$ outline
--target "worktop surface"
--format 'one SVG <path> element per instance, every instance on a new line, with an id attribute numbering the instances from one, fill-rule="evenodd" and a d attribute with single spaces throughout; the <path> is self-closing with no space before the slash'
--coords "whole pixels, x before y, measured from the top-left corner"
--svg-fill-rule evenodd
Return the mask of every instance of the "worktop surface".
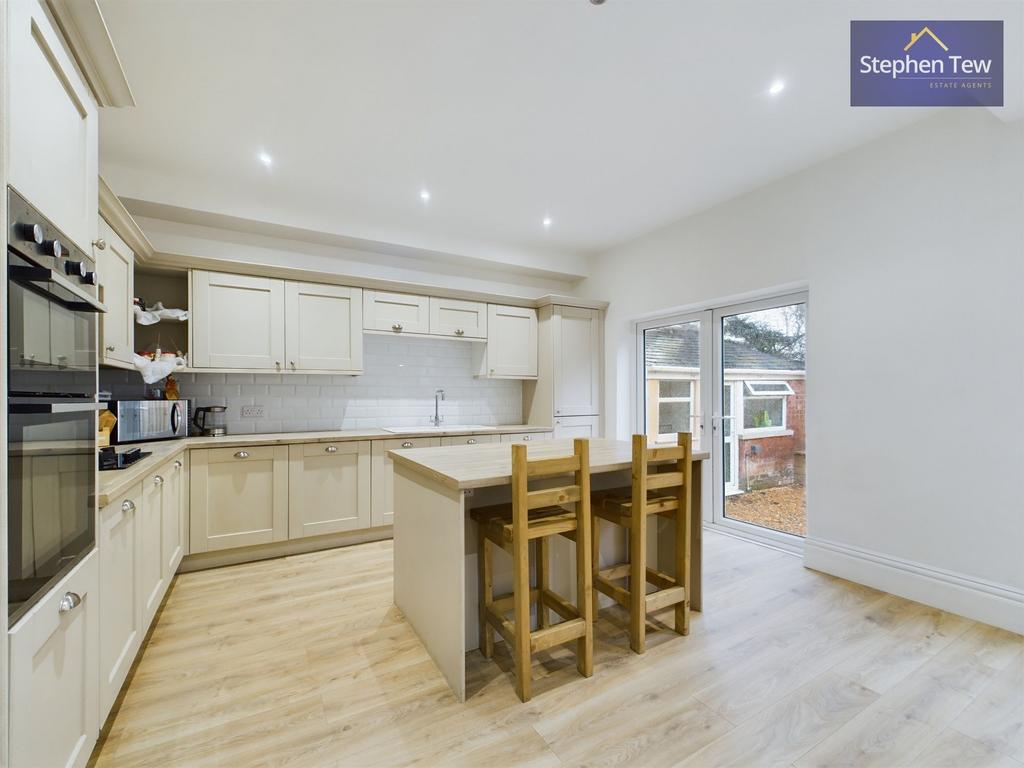
<path id="1" fill-rule="evenodd" d="M 511 483 L 511 445 L 506 444 L 399 449 L 389 451 L 389 455 L 396 464 L 424 474 L 448 487 L 459 490 L 503 485 Z M 632 451 L 630 442 L 599 438 L 590 440 L 590 467 L 592 473 L 631 469 Z M 573 439 L 532 442 L 528 450 L 528 459 L 545 458 L 569 455 L 573 452 Z M 710 458 L 710 453 L 694 451 L 694 461 Z"/>
<path id="2" fill-rule="evenodd" d="M 428 438 L 480 434 L 507 434 L 531 432 L 552 432 L 552 427 L 525 425 L 498 425 L 488 430 L 459 430 L 423 432 L 393 432 L 378 428 L 350 430 L 226 435 L 218 437 L 199 436 L 145 443 L 116 446 L 118 452 L 137 447 L 153 454 L 124 469 L 99 472 L 97 495 L 98 506 L 102 508 L 113 498 L 119 496 L 167 461 L 189 449 L 220 448 L 323 442 Z M 465 446 L 472 449 L 486 446 Z M 505 442 L 504 446 L 507 452 L 509 444 Z"/>

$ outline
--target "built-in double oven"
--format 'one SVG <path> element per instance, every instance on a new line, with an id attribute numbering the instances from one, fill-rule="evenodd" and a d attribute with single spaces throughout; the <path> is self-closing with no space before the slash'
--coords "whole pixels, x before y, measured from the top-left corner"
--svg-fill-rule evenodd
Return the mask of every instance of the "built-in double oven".
<path id="1" fill-rule="evenodd" d="M 105 310 L 97 298 L 95 265 L 92 259 L 66 237 L 14 190 L 7 189 L 10 228 L 7 233 L 8 297 L 8 481 L 9 623 L 13 625 L 94 547 L 96 513 L 97 313 Z"/>

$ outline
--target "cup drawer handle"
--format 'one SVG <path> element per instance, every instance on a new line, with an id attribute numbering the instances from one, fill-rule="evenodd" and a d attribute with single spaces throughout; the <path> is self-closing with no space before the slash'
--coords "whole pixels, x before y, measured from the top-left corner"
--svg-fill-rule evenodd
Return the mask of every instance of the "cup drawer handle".
<path id="1" fill-rule="evenodd" d="M 234 457 L 238 459 L 245 459 L 249 457 L 249 453 L 243 450 L 235 453 Z"/>
<path id="2" fill-rule="evenodd" d="M 412 448 L 414 444 L 410 441 L 404 441 L 401 445 L 402 448 Z"/>
<path id="3" fill-rule="evenodd" d="M 330 445 L 325 448 L 325 452 L 330 453 L 332 454 L 337 452 L 337 447 L 333 445 Z"/>
<path id="4" fill-rule="evenodd" d="M 82 601 L 81 596 L 74 592 L 67 592 L 61 600 L 58 606 L 58 614 L 66 614 L 71 612 L 81 604 Z"/>

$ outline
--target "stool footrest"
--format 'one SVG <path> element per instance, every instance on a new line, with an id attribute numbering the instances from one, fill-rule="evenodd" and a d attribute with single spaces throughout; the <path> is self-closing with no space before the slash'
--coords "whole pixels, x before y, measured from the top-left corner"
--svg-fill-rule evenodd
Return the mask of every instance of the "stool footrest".
<path id="1" fill-rule="evenodd" d="M 573 619 L 539 630 L 530 633 L 530 643 L 531 653 L 533 653 L 583 637 L 586 633 L 586 622 L 581 618 Z"/>
<path id="2" fill-rule="evenodd" d="M 649 594 L 645 597 L 646 610 L 648 613 L 657 611 L 668 606 L 683 602 L 686 598 L 684 587 L 672 587 L 667 589 L 663 589 Z"/>

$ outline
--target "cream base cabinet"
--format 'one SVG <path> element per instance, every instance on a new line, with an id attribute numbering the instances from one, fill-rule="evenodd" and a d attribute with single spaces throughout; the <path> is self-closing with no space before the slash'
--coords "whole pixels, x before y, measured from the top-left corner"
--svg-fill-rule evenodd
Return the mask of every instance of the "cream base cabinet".
<path id="1" fill-rule="evenodd" d="M 436 437 L 417 438 L 378 440 L 372 441 L 371 456 L 372 498 L 371 523 L 373 527 L 392 525 L 394 513 L 393 478 L 394 477 L 393 462 L 387 455 L 388 451 L 401 448 L 440 447 L 442 438 Z"/>
<path id="2" fill-rule="evenodd" d="M 430 313 L 428 297 L 410 294 L 369 291 L 364 291 L 364 307 L 363 326 L 366 330 L 389 331 L 398 334 L 402 333 L 413 334 L 430 334 Z"/>
<path id="3" fill-rule="evenodd" d="M 559 417 L 554 420 L 553 439 L 576 438 L 595 438 L 600 437 L 600 416 L 575 416 L 573 417 Z"/>
<path id="4" fill-rule="evenodd" d="M 98 200 L 98 108 L 92 93 L 64 45 L 60 33 L 45 9 L 48 4 L 42 0 L 10 0 L 0 5 L 0 12 L 6 13 L 7 83 L 4 114 L 7 131 L 7 182 L 47 217 L 84 251 L 89 252 L 96 235 Z"/>
<path id="5" fill-rule="evenodd" d="M 187 506 L 188 498 L 187 471 L 185 467 L 186 453 L 166 465 L 160 473 L 164 478 L 162 503 L 163 509 L 162 561 L 167 588 L 175 574 L 185 553 L 186 543 Z"/>
<path id="6" fill-rule="evenodd" d="M 533 432 L 529 433 L 524 433 L 502 434 L 500 440 L 503 443 L 527 443 L 544 440 L 550 440 L 554 437 L 551 432 Z"/>
<path id="7" fill-rule="evenodd" d="M 255 446 L 244 448 L 225 448 L 193 450 L 190 455 L 189 483 L 190 487 L 190 554 L 283 541 L 288 538 L 288 446 Z"/>
<path id="8" fill-rule="evenodd" d="M 285 370 L 285 280 L 195 270 L 192 274 L 192 308 L 190 320 L 192 366 L 199 368 L 234 368 L 238 369 Z"/>
<path id="9" fill-rule="evenodd" d="M 106 245 L 103 249 L 94 248 L 93 253 L 96 260 L 100 298 L 107 307 L 107 312 L 100 314 L 100 363 L 131 365 L 134 348 L 134 313 L 132 307 L 134 292 L 134 254 L 123 241 L 103 219 L 99 220 L 99 232 Z"/>
<path id="10" fill-rule="evenodd" d="M 359 373 L 363 371 L 362 289 L 339 286 L 288 281 L 285 285 L 285 317 L 287 365 L 289 370 L 299 369 Z"/>
<path id="11" fill-rule="evenodd" d="M 476 375 L 491 378 L 507 378 L 536 379 L 538 374 L 538 320 L 536 310 L 532 308 L 514 307 L 488 304 L 487 343 L 474 350 Z"/>
<path id="12" fill-rule="evenodd" d="M 142 485 L 137 485 L 122 497 L 112 500 L 99 511 L 99 525 L 97 539 L 99 558 L 99 618 L 100 628 L 99 651 L 100 668 L 99 683 L 99 719 L 101 724 L 105 720 L 126 678 L 146 632 L 142 617 L 143 600 L 139 588 L 139 574 L 142 568 L 140 553 L 139 526 L 139 512 L 142 502 Z"/>
<path id="13" fill-rule="evenodd" d="M 441 438 L 441 446 L 448 446 L 471 445 L 486 444 L 499 442 L 499 435 L 495 434 L 477 434 L 479 435 L 446 436 Z"/>
<path id="14" fill-rule="evenodd" d="M 366 528 L 370 527 L 370 491 L 371 477 L 369 440 L 333 443 L 311 443 L 288 446 L 289 463 L 288 486 L 289 538 L 293 539 Z"/>
<path id="15" fill-rule="evenodd" d="M 553 362 L 553 412 L 555 417 L 593 415 L 600 413 L 601 350 L 601 313 L 597 310 L 556 305 L 552 309 L 551 323 Z"/>
<path id="16" fill-rule="evenodd" d="M 10 685 L 9 690 L 9 765 L 14 766 L 55 766 L 74 768 L 86 765 L 99 733 L 99 596 L 99 553 L 94 550 L 12 628 L 9 634 Z"/>
<path id="17" fill-rule="evenodd" d="M 140 560 L 139 581 L 139 591 L 142 601 L 142 617 L 143 625 L 148 627 L 157 612 L 168 582 L 163 554 L 164 515 L 176 514 L 177 510 L 164 510 L 164 488 L 166 484 L 162 468 L 143 479 L 141 504 L 138 514 Z"/>

